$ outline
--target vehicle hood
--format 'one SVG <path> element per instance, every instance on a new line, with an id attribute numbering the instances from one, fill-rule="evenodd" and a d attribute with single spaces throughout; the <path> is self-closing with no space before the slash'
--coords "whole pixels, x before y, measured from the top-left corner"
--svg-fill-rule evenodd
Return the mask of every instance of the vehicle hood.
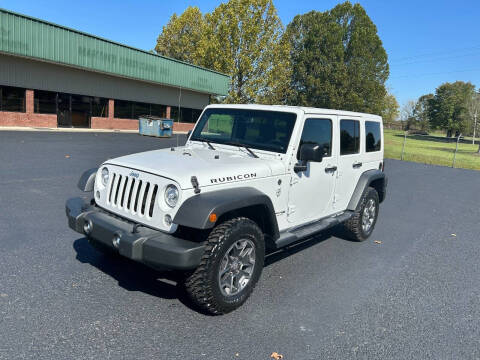
<path id="1" fill-rule="evenodd" d="M 209 186 L 232 182 L 245 181 L 277 175 L 285 173 L 285 168 L 282 161 L 272 156 L 255 158 L 240 149 L 231 151 L 217 150 L 202 148 L 178 147 L 170 149 L 163 149 L 133 154 L 109 160 L 105 163 L 146 172 L 165 177 L 176 181 L 182 189 L 192 188 L 191 177 L 196 176 L 200 187 Z"/>

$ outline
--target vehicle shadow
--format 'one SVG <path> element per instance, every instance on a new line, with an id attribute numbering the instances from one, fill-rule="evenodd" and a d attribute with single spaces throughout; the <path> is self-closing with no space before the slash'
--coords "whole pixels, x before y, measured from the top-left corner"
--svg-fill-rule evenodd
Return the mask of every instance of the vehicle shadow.
<path id="1" fill-rule="evenodd" d="M 76 252 L 76 259 L 82 263 L 89 264 L 118 281 L 118 285 L 126 290 L 136 292 L 142 292 L 155 297 L 167 299 L 177 299 L 183 304 L 193 310 L 200 311 L 191 303 L 182 287 L 182 275 L 177 273 L 166 271 L 157 271 L 144 265 L 123 257 L 114 255 L 105 255 L 97 250 L 89 244 L 87 238 L 81 238 L 74 241 L 73 247 Z"/>
<path id="2" fill-rule="evenodd" d="M 330 228 L 298 242 L 292 244 L 281 249 L 267 252 L 265 260 L 264 266 L 267 267 L 289 256 L 307 249 L 327 240 L 332 237 L 339 238 L 346 241 L 354 241 L 349 238 L 347 233 L 342 225 L 337 225 L 337 226 Z"/>
<path id="3" fill-rule="evenodd" d="M 129 291 L 136 292 L 141 292 L 156 297 L 166 299 L 177 299 L 184 305 L 194 311 L 206 315 L 210 315 L 203 310 L 197 307 L 188 297 L 184 289 L 182 280 L 183 274 L 171 271 L 157 271 L 146 266 L 121 256 L 103 254 L 89 244 L 87 238 L 83 237 L 74 241 L 73 246 L 76 253 L 76 259 L 82 263 L 91 265 L 116 280 L 119 286 Z M 342 226 L 337 226 L 306 239 L 288 246 L 282 249 L 273 251 L 267 253 L 265 259 L 265 267 L 269 266 L 287 257 L 316 245 L 334 236 L 342 239 L 349 240 L 346 236 L 342 235 Z"/>

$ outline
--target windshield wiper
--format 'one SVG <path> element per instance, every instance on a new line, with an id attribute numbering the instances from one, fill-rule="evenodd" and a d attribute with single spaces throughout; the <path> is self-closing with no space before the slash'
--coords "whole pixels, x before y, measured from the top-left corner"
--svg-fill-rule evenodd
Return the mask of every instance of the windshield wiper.
<path id="1" fill-rule="evenodd" d="M 227 142 L 224 144 L 228 145 L 237 146 L 246 149 L 254 158 L 258 158 L 258 156 L 248 147 L 243 144 L 235 142 Z"/>
<path id="2" fill-rule="evenodd" d="M 208 147 L 213 150 L 216 150 L 211 144 L 208 140 L 203 139 L 199 138 L 192 138 L 189 140 L 203 142 L 207 143 Z"/>

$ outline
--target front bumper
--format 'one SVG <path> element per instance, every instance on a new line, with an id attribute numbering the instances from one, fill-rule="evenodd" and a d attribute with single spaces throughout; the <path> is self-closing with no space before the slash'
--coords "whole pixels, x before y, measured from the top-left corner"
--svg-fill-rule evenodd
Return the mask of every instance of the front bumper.
<path id="1" fill-rule="evenodd" d="M 196 268 L 199 264 L 204 251 L 203 243 L 185 240 L 166 233 L 141 226 L 134 232 L 135 223 L 124 220 L 101 209 L 94 205 L 90 205 L 80 198 L 73 198 L 66 201 L 66 211 L 69 227 L 79 233 L 86 235 L 90 242 L 97 243 L 119 253 L 121 255 L 149 266 L 156 269 L 189 270 Z M 88 236 L 84 231 L 85 222 L 90 222 L 91 228 Z M 120 240 L 115 247 L 113 241 L 114 237 L 118 237 Z"/>

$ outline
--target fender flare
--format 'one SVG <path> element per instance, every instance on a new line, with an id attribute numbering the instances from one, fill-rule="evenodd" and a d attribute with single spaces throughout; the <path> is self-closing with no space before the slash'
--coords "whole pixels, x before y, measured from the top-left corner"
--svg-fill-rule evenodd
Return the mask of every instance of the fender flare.
<path id="1" fill-rule="evenodd" d="M 77 185 L 80 190 L 84 192 L 90 192 L 94 190 L 94 187 L 95 179 L 98 168 L 91 168 L 93 169 L 86 170 L 81 176 Z"/>
<path id="2" fill-rule="evenodd" d="M 278 238 L 279 234 L 278 225 L 274 208 L 271 200 L 268 195 L 254 188 L 248 187 L 241 187 L 200 193 L 187 199 L 180 207 L 172 221 L 176 224 L 198 229 L 208 229 L 213 228 L 215 224 L 209 221 L 209 216 L 213 213 L 217 215 L 217 219 L 230 211 L 239 210 L 253 206 L 264 206 L 271 233 L 273 238 Z"/>
<path id="3" fill-rule="evenodd" d="M 381 179 L 383 184 L 382 189 L 383 194 L 382 199 L 384 198 L 386 194 L 387 178 L 384 172 L 377 170 L 368 170 L 361 175 L 358 181 L 349 203 L 347 209 L 353 211 L 357 210 L 358 205 L 359 205 L 362 198 L 367 189 L 373 181 Z"/>

